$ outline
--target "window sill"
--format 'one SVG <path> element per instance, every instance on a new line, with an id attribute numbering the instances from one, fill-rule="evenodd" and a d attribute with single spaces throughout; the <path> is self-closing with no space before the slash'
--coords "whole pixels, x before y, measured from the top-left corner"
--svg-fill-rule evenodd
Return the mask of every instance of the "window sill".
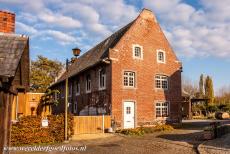
<path id="1" fill-rule="evenodd" d="M 99 91 L 103 90 L 107 90 L 106 89 L 104 86 L 103 88 L 99 88 Z"/>
<path id="2" fill-rule="evenodd" d="M 91 93 L 91 91 L 86 91 L 86 94 Z"/>
<path id="3" fill-rule="evenodd" d="M 138 88 L 134 87 L 123 87 L 123 89 L 128 90 L 136 90 Z"/>
<path id="4" fill-rule="evenodd" d="M 138 60 L 143 60 L 143 58 L 135 57 L 133 57 L 133 59 Z"/>
<path id="5" fill-rule="evenodd" d="M 163 92 L 168 91 L 168 89 L 156 88 L 155 87 L 155 91 L 165 91 Z"/>
<path id="6" fill-rule="evenodd" d="M 158 61 L 157 62 L 157 63 L 162 64 L 166 64 L 166 62 Z"/>
<path id="7" fill-rule="evenodd" d="M 156 117 L 156 120 L 165 120 L 169 119 L 169 115 L 168 117 Z"/>

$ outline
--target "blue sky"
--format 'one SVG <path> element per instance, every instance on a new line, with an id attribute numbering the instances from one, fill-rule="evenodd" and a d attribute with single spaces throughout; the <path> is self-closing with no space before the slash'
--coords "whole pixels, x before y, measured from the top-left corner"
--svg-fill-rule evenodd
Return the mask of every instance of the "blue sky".
<path id="1" fill-rule="evenodd" d="M 229 46 L 230 42 L 230 0 L 221 1 L 219 0 L 76 0 L 38 0 L 34 1 L 22 0 L 0 0 L 0 9 L 11 11 L 16 13 L 16 32 L 20 34 L 25 34 L 30 36 L 30 44 L 31 58 L 35 59 L 38 54 L 46 56 L 52 59 L 57 59 L 63 61 L 72 56 L 71 48 L 78 47 L 84 52 L 91 48 L 97 43 L 103 40 L 115 31 L 135 18 L 143 7 L 150 9 L 155 13 L 160 24 L 174 50 L 183 64 L 184 71 L 183 76 L 197 83 L 201 73 L 209 75 L 213 78 L 216 94 L 220 88 L 230 85 L 230 72 L 228 67 L 230 67 L 230 50 Z"/>

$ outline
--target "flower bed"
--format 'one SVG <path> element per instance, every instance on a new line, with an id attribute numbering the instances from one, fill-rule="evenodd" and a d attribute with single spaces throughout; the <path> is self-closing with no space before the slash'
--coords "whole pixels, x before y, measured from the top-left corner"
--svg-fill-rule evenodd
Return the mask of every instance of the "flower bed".
<path id="1" fill-rule="evenodd" d="M 140 127 L 132 129 L 125 129 L 117 130 L 116 133 L 118 133 L 126 135 L 135 135 L 140 136 L 146 134 L 157 132 L 162 131 L 172 131 L 174 129 L 171 125 L 163 124 L 161 125 L 157 125 L 153 127 Z"/>

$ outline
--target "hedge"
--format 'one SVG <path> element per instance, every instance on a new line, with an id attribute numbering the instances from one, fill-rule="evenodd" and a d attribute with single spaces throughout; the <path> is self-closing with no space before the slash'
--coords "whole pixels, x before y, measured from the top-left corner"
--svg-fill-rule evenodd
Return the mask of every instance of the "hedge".
<path id="1" fill-rule="evenodd" d="M 15 146 L 16 145 L 29 145 L 33 144 L 50 143 L 60 142 L 64 141 L 64 115 L 62 114 L 60 115 L 52 115 L 48 116 L 49 126 L 46 128 L 41 127 L 41 123 L 42 117 L 40 116 L 29 116 L 21 117 L 17 123 L 13 124 L 12 123 L 11 136 L 11 145 Z M 73 116 L 69 114 L 68 119 L 68 129 L 69 127 L 68 137 L 71 137 L 73 134 Z"/>

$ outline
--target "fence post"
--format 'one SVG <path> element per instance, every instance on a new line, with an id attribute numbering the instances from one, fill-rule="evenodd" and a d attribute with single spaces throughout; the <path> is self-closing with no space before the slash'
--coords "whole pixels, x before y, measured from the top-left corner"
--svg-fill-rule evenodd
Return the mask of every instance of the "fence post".
<path id="1" fill-rule="evenodd" d="M 104 134 L 104 113 L 102 116 L 102 130 Z"/>

